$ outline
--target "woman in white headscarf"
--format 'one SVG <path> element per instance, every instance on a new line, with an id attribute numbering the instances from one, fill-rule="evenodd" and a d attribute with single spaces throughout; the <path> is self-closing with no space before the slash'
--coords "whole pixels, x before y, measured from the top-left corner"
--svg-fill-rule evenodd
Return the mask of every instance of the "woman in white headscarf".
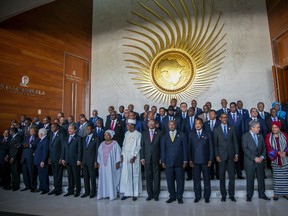
<path id="1" fill-rule="evenodd" d="M 98 149 L 98 154 L 97 161 L 99 170 L 99 174 L 98 191 L 97 199 L 108 198 L 108 196 L 111 201 L 117 198 L 117 193 L 119 192 L 120 176 L 121 149 L 119 145 L 116 141 L 112 139 L 115 133 L 113 130 L 107 130 L 104 135 L 104 140 L 100 145 Z"/>

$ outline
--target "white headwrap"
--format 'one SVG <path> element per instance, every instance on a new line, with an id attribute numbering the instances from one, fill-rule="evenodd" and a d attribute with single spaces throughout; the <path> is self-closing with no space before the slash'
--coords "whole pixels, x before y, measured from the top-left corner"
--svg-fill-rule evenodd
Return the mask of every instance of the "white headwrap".
<path id="1" fill-rule="evenodd" d="M 111 136 L 111 140 L 115 134 L 116 133 L 112 130 L 108 130 L 104 132 L 107 133 Z"/>
<path id="2" fill-rule="evenodd" d="M 127 122 L 127 124 L 132 124 L 136 125 L 136 120 L 132 119 L 128 119 Z"/>

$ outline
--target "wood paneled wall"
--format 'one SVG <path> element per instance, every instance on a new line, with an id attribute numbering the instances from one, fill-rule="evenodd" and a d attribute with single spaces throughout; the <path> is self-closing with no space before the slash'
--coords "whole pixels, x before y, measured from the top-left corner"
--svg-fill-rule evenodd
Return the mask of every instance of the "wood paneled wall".
<path id="1" fill-rule="evenodd" d="M 21 114 L 26 114 L 31 117 L 38 116 L 38 110 L 42 113 L 39 117 L 42 119 L 44 115 L 50 115 L 53 119 L 59 111 L 62 111 L 63 91 L 64 53 L 69 53 L 91 61 L 92 21 L 92 0 L 58 0 L 24 13 L 0 23 L 0 127 L 0 131 L 9 126 L 11 119 L 19 119 Z M 35 95 L 19 94 L 19 89 L 15 91 L 6 88 L 14 88 L 18 87 L 22 88 L 19 84 L 23 75 L 29 76 L 30 81 L 27 87 L 22 87 L 25 89 L 31 89 L 44 91 L 46 95 Z M 68 115 L 71 113 L 64 113 Z"/>

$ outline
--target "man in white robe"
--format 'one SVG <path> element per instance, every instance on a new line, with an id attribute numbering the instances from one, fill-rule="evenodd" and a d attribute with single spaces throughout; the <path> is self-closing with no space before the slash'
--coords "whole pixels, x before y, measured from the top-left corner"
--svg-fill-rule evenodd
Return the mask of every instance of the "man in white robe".
<path id="1" fill-rule="evenodd" d="M 134 201 L 136 201 L 138 196 L 142 193 L 142 189 L 141 168 L 140 160 L 141 138 L 141 133 L 135 130 L 136 120 L 132 119 L 128 119 L 127 123 L 127 127 L 128 131 L 126 133 L 124 138 L 121 158 L 122 156 L 123 166 L 121 175 L 120 186 L 120 193 L 124 196 L 122 196 L 121 200 L 125 200 L 128 196 L 132 196 Z"/>

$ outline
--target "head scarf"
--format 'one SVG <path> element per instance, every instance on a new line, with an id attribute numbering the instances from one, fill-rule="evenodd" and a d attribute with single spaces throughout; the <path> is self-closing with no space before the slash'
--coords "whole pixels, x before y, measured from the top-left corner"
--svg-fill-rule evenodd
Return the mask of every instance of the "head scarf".
<path id="1" fill-rule="evenodd" d="M 108 130 L 104 133 L 108 133 L 111 137 L 111 140 L 115 134 L 116 133 L 112 130 Z"/>
<path id="2" fill-rule="evenodd" d="M 275 108 L 275 105 L 278 105 L 279 107 L 279 111 L 277 111 L 277 117 L 279 117 L 283 119 L 287 118 L 286 117 L 286 112 L 284 111 L 282 111 L 282 107 L 280 103 L 278 102 L 273 102 L 272 104 L 272 108 Z"/>
<path id="3" fill-rule="evenodd" d="M 127 122 L 127 124 L 132 124 L 136 125 L 136 120 L 132 119 L 128 119 Z"/>
<path id="4" fill-rule="evenodd" d="M 271 124 L 271 126 L 276 125 L 280 130 L 281 128 L 281 122 L 277 121 L 272 121 Z"/>

